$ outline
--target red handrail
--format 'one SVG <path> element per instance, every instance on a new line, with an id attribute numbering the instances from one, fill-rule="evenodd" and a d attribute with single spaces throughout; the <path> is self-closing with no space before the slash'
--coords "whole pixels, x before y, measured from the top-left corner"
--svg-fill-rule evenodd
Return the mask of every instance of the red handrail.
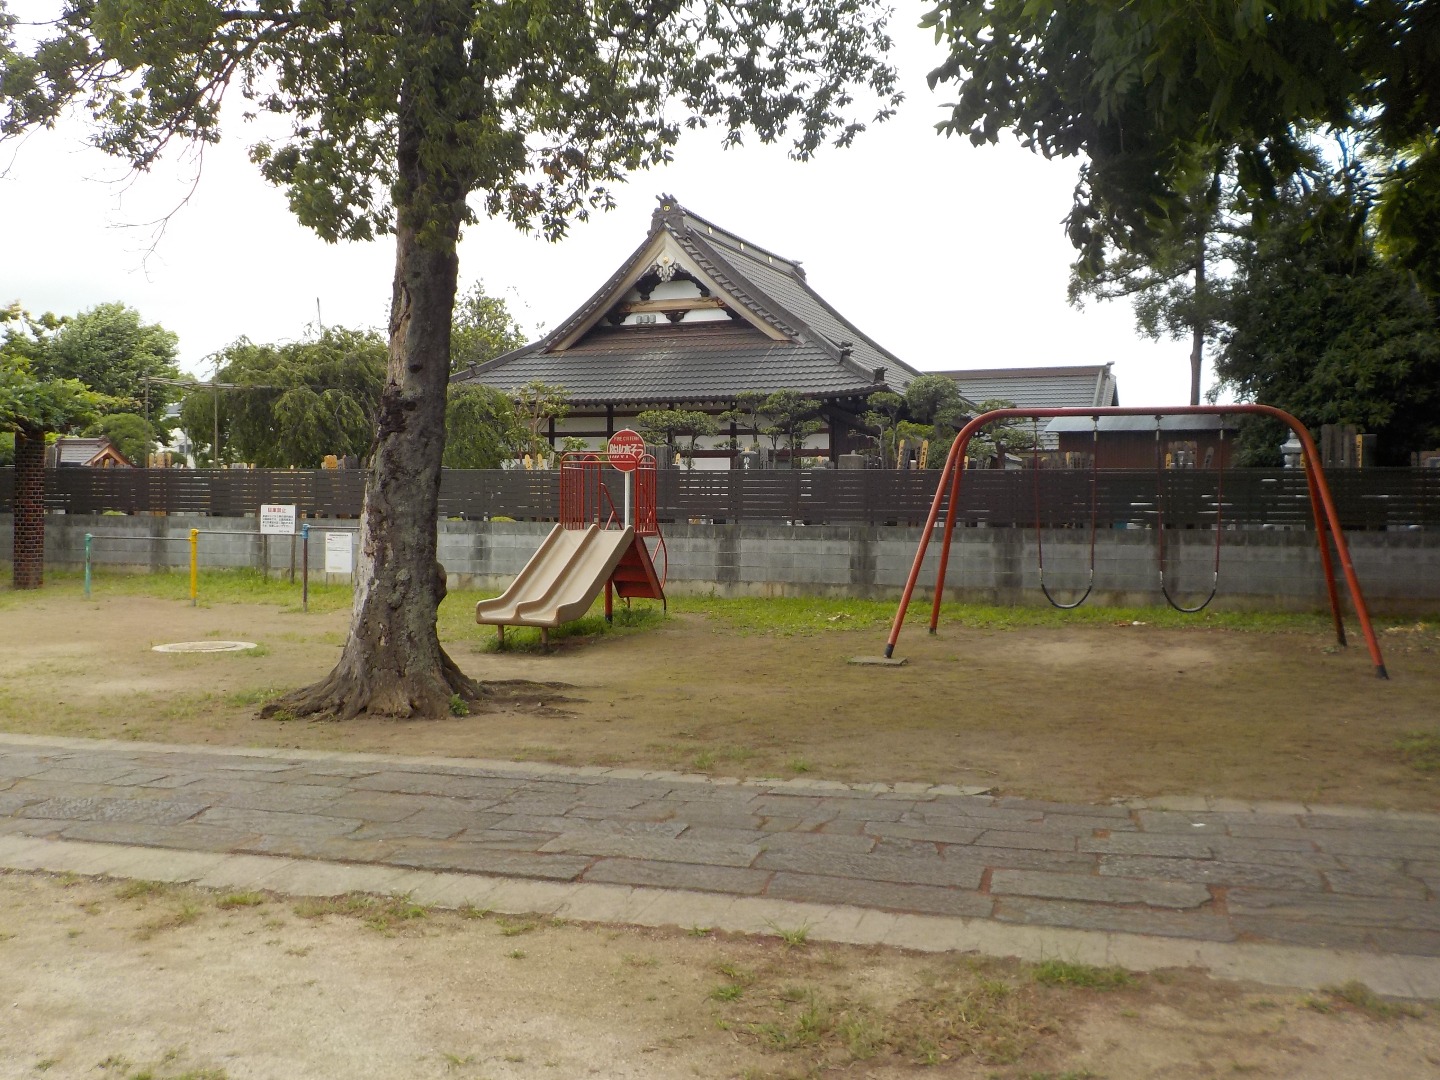
<path id="1" fill-rule="evenodd" d="M 570 529 L 586 528 L 591 524 L 601 524 L 608 529 L 623 520 L 623 509 L 618 509 L 605 478 L 606 469 L 611 465 L 608 451 L 585 451 L 562 455 L 560 459 L 560 500 L 559 515 L 561 524 Z M 641 457 L 634 470 L 634 511 L 632 523 L 638 536 L 658 536 L 656 461 L 648 452 Z"/>

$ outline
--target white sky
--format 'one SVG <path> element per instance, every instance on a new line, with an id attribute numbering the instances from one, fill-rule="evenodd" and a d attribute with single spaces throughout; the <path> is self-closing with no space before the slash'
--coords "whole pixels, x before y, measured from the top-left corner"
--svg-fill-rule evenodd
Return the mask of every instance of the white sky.
<path id="1" fill-rule="evenodd" d="M 715 132 L 686 132 L 670 167 L 636 175 L 618 191 L 619 209 L 573 226 L 569 238 L 555 245 L 489 220 L 468 228 L 461 246 L 462 289 L 481 279 L 488 292 L 505 296 L 523 325 L 553 327 L 588 297 L 645 236 L 657 194 L 672 193 L 690 210 L 788 258 L 801 260 L 819 293 L 877 342 L 920 370 L 1114 362 L 1123 405 L 1183 405 L 1188 398 L 1187 343 L 1138 340 L 1128 303 L 1092 304 L 1077 312 L 1064 299 L 1071 252 L 1060 223 L 1069 208 L 1078 162 L 1048 162 L 1006 137 L 999 146 L 979 148 L 934 133 L 948 91 L 929 92 L 923 76 L 941 57 L 928 32 L 908 27 L 908 16 L 891 26 L 908 99 L 895 119 L 862 135 L 850 150 L 826 150 L 806 165 L 790 162 L 778 146 L 721 150 Z M 282 191 L 265 183 L 245 156 L 254 134 L 236 122 L 219 146 L 207 148 L 201 180 L 152 253 L 153 220 L 175 207 L 190 190 L 194 168 L 177 153 L 150 174 L 133 180 L 117 162 L 85 147 L 80 125 L 34 134 L 18 147 L 0 148 L 0 304 L 16 300 L 29 310 L 72 314 L 108 300 L 124 302 L 179 335 L 181 367 L 208 376 L 202 359 L 242 335 L 263 343 L 302 338 L 319 310 L 326 325 L 384 326 L 393 266 L 393 243 L 327 245 L 293 220 Z M 11 7 L 23 18 L 50 6 L 22 0 Z"/>

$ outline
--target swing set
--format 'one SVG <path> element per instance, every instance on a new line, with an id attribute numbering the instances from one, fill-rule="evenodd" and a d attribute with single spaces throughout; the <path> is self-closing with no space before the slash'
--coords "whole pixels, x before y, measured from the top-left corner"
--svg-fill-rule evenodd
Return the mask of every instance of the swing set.
<path id="1" fill-rule="evenodd" d="M 1187 615 L 1205 610 L 1219 589 L 1223 529 L 1224 431 L 1222 426 L 1215 498 L 1216 515 L 1213 574 L 1209 594 L 1195 606 L 1184 606 L 1174 598 L 1166 582 L 1165 493 L 1166 465 L 1160 442 L 1160 423 L 1165 416 L 1254 414 L 1279 419 L 1293 431 L 1303 447 L 1303 462 L 1321 560 L 1338 642 L 1347 643 L 1331 552 L 1332 542 L 1378 678 L 1388 676 L 1328 484 L 1318 463 L 1319 454 L 1306 428 L 1293 416 L 1272 406 L 1249 404 L 1220 406 L 1069 408 L 1041 409 L 1009 408 L 988 411 L 969 421 L 957 435 L 946 461 L 886 644 L 884 658 L 892 658 L 933 532 L 947 504 L 929 630 L 936 634 L 959 501 L 966 451 L 972 435 L 988 424 L 1004 419 L 1029 418 L 1038 436 L 1038 419 L 1090 416 L 1093 420 L 1090 488 L 1090 528 L 1088 582 L 1079 598 L 1069 602 L 1059 601 L 1045 581 L 1038 456 L 1033 464 L 1038 572 L 1041 591 L 1051 604 L 1066 611 L 1080 607 L 1094 591 L 1099 506 L 1098 473 L 1099 421 L 1106 416 L 1154 416 L 1156 423 L 1156 462 L 1157 478 L 1156 527 L 1160 590 L 1169 606 Z"/>

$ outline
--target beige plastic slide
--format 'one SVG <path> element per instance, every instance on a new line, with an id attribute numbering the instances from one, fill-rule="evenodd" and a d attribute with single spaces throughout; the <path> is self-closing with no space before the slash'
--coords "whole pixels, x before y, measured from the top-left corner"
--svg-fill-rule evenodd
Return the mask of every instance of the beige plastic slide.
<path id="1" fill-rule="evenodd" d="M 551 628 L 579 618 L 587 612 L 634 539 L 633 527 L 606 531 L 593 524 L 586 529 L 567 529 L 558 524 L 503 594 L 476 604 L 476 623 L 488 625 L 512 625 Z"/>

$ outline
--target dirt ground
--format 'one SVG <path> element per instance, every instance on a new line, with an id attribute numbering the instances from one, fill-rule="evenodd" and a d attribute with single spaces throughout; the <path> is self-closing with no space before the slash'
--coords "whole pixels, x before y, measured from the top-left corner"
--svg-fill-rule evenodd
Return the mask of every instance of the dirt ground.
<path id="1" fill-rule="evenodd" d="M 849 1076 L 888 1080 L 918 1075 L 1003 1080 L 1060 1080 L 1243 1076 L 1344 1080 L 1382 1076 L 1440 1078 L 1440 1025 L 1433 1007 L 1380 1003 L 1357 989 L 1301 995 L 1168 970 L 1141 976 L 1064 964 L 1037 965 L 838 946 L 494 917 L 478 911 L 429 912 L 399 900 L 330 903 L 46 875 L 0 874 L 0 1079 L 217 1080 L 337 1078 L 644 1078 Z"/>
<path id="2" fill-rule="evenodd" d="M 302 613 L 260 604 L 200 605 L 133 595 L 96 596 L 50 590 L 9 600 L 0 611 L 0 730 L 188 743 L 281 746 L 658 767 L 736 776 L 809 776 L 849 780 L 912 780 L 984 785 L 998 792 L 1074 801 L 1102 801 L 1124 796 L 1199 795 L 1440 811 L 1440 771 L 1419 769 L 1401 753 L 1401 741 L 1418 733 L 1440 748 L 1440 626 L 1380 625 L 1391 680 L 1374 678 L 1363 642 L 1341 650 L 1323 633 L 1158 628 L 1129 622 L 1061 628 L 976 630 L 942 624 L 937 637 L 912 622 L 898 644 L 905 667 L 857 666 L 848 658 L 882 652 L 884 631 L 838 629 L 809 635 L 744 633 L 703 613 L 672 615 L 650 630 L 563 640 L 551 654 L 487 651 L 494 630 L 472 626 L 451 634 L 446 646 L 467 672 L 498 687 L 492 706 L 475 715 L 436 721 L 316 723 L 257 719 L 258 705 L 275 692 L 314 681 L 329 670 L 343 641 L 348 612 Z M 161 654 L 155 643 L 236 638 L 259 645 L 247 653 Z M 562 685 L 540 703 L 507 704 L 504 683 L 518 680 Z"/>

